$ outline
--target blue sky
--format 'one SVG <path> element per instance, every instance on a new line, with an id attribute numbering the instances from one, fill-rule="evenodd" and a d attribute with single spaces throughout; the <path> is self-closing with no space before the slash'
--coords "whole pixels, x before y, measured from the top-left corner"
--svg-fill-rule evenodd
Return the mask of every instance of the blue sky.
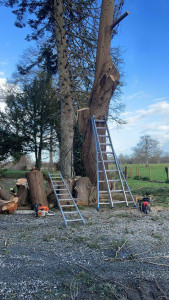
<path id="1" fill-rule="evenodd" d="M 117 153 L 130 154 L 131 148 L 137 144 L 141 135 L 148 134 L 157 139 L 160 143 L 161 148 L 169 152 L 169 19 L 168 15 L 169 11 L 169 0 L 151 0 L 145 1 L 141 0 L 126 0 L 123 12 L 128 10 L 130 14 L 120 24 L 119 29 L 119 33 L 112 42 L 112 46 L 120 46 L 124 52 L 123 57 L 125 62 L 124 69 L 126 86 L 122 89 L 122 98 L 126 106 L 125 112 L 121 115 L 128 123 L 120 128 L 112 123 L 110 124 L 113 144 Z M 25 40 L 25 35 L 29 32 L 29 28 L 19 29 L 14 26 L 15 17 L 9 8 L 0 7 L 0 84 L 4 83 L 6 79 L 10 79 L 11 74 L 14 72 L 17 63 L 24 50 L 32 45 Z"/>

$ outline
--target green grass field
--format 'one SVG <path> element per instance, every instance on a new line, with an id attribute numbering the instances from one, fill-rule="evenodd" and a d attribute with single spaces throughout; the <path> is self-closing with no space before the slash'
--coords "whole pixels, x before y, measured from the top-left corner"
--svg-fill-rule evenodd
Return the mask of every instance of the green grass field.
<path id="1" fill-rule="evenodd" d="M 128 178 L 133 178 L 136 176 L 137 176 L 141 179 L 148 178 L 151 180 L 163 181 L 164 183 L 167 179 L 167 173 L 166 175 L 165 167 L 169 167 L 169 165 L 167 164 L 150 164 L 149 167 L 147 167 L 143 164 L 127 164 L 123 165 L 122 164 L 122 169 L 124 169 L 126 165 L 128 171 Z"/>

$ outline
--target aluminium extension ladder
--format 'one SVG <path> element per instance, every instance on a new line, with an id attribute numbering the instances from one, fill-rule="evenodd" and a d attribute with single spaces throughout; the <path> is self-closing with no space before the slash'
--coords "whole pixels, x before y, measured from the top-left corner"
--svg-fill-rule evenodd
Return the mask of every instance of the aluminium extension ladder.
<path id="1" fill-rule="evenodd" d="M 58 174 L 60 175 L 52 174 L 48 173 L 57 201 L 63 217 L 65 223 L 67 226 L 69 222 L 77 222 L 82 221 L 84 225 L 85 223 L 84 219 L 82 216 L 78 207 L 68 188 L 64 179 L 61 173 Z"/>
<path id="2" fill-rule="evenodd" d="M 94 135 L 96 152 L 97 176 L 97 210 L 99 210 L 101 204 L 111 204 L 112 209 L 116 203 L 125 203 L 128 208 L 129 203 L 134 203 L 135 208 L 137 206 L 132 194 L 125 177 L 123 173 L 119 162 L 114 150 L 111 139 L 110 134 L 106 120 L 97 120 L 94 116 L 91 118 Z M 122 200 L 117 199 L 115 200 L 112 198 L 118 197 L 119 194 L 122 194 Z M 127 196 L 127 192 L 130 196 L 130 201 L 128 201 Z"/>

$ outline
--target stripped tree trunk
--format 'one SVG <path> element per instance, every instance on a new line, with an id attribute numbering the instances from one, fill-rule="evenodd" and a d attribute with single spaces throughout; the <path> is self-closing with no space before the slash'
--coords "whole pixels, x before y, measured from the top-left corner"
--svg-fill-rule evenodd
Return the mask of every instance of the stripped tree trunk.
<path id="1" fill-rule="evenodd" d="M 71 95 L 70 82 L 67 53 L 67 45 L 65 29 L 64 18 L 64 9 L 62 0 L 54 0 L 55 24 L 56 35 L 57 47 L 58 67 L 59 79 L 59 85 L 61 97 L 61 143 L 60 154 L 61 172 L 64 178 L 71 177 L 72 173 L 72 156 L 73 134 L 73 122 L 74 116 L 73 103 Z"/>
<path id="2" fill-rule="evenodd" d="M 95 78 L 93 86 L 89 103 L 89 107 L 90 111 L 87 125 L 84 130 L 83 135 L 84 141 L 82 147 L 82 152 L 86 171 L 88 176 L 93 184 L 96 184 L 96 160 L 94 140 L 91 124 L 91 116 L 94 115 L 98 119 L 102 119 L 108 116 L 110 101 L 117 86 L 119 82 L 119 74 L 113 63 L 110 52 L 110 48 L 112 33 L 112 27 L 114 11 L 114 0 L 103 0 L 102 3 L 100 22 L 98 40 L 97 48 L 96 65 Z"/>

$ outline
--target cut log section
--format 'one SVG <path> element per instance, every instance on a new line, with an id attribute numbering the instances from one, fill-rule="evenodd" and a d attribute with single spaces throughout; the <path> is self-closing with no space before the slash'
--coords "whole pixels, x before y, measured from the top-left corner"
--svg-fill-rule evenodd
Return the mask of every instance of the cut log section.
<path id="1" fill-rule="evenodd" d="M 46 194 L 44 184 L 43 176 L 42 172 L 37 171 L 35 172 L 30 172 L 26 173 L 26 177 L 27 179 L 30 192 L 31 202 L 32 200 L 32 204 L 35 208 L 35 205 L 39 204 L 43 205 L 47 205 L 48 207 L 48 203 Z"/>
<path id="2" fill-rule="evenodd" d="M 18 179 L 16 184 L 18 192 L 17 193 L 18 198 L 19 196 L 19 201 L 18 205 L 21 206 L 27 206 L 29 203 L 30 205 L 29 201 L 28 186 L 27 179 L 25 178 L 21 178 L 19 179 Z"/>
<path id="3" fill-rule="evenodd" d="M 0 211 L 1 213 L 6 212 L 11 214 L 12 213 L 16 210 L 17 210 L 18 197 L 13 198 L 11 201 L 6 201 L 0 200 Z"/>

